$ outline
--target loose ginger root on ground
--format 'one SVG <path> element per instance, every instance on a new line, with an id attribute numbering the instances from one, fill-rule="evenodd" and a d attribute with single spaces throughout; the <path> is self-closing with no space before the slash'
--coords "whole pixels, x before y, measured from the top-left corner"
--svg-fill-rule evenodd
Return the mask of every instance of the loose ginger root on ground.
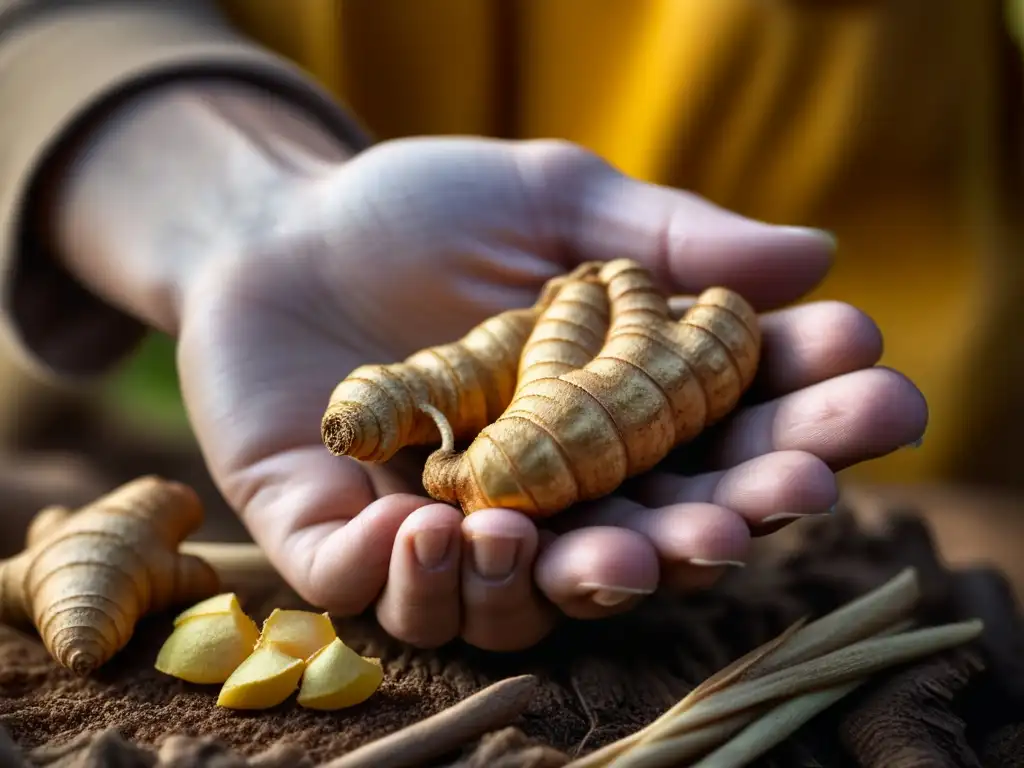
<path id="1" fill-rule="evenodd" d="M 464 453 L 455 452 L 456 438 L 443 412 L 429 404 L 421 406 L 433 417 L 442 436 L 442 446 L 427 459 L 422 482 L 430 497 L 460 506 L 466 514 L 487 507 L 513 508 L 536 517 L 552 515 L 574 504 L 608 495 L 628 478 L 652 469 L 676 446 L 690 440 L 731 411 L 752 382 L 759 363 L 761 337 L 756 313 L 740 295 L 721 287 L 705 290 L 677 323 L 672 319 L 667 298 L 658 291 L 650 273 L 637 263 L 624 259 L 603 264 L 597 278 L 607 289 L 612 319 L 604 344 L 592 361 L 554 377 L 527 377 L 519 387 L 505 412 L 492 424 L 482 429 Z M 562 284 L 548 309 L 560 308 L 560 294 L 581 289 L 571 281 Z M 548 320 L 543 311 L 538 328 Z"/>
<path id="2" fill-rule="evenodd" d="M 33 624 L 50 654 L 61 665 L 81 675 L 90 674 L 120 650 L 130 639 L 137 621 L 148 613 L 164 610 L 174 604 L 195 601 L 215 593 L 219 587 L 217 575 L 203 559 L 177 553 L 180 542 L 201 525 L 203 513 L 199 498 L 188 486 L 154 477 L 142 477 L 126 484 L 75 513 L 57 506 L 42 510 L 28 531 L 26 551 L 0 564 L 0 623 Z"/>
<path id="3" fill-rule="evenodd" d="M 308 611 L 274 609 L 258 633 L 251 619 L 244 614 L 235 596 L 228 593 L 207 600 L 185 611 L 175 619 L 175 628 L 159 652 L 155 666 L 161 672 L 195 683 L 223 683 L 217 702 L 218 706 L 236 709 L 265 709 L 281 705 L 299 688 L 297 703 L 305 708 L 331 710 L 357 705 L 370 697 L 383 682 L 383 671 L 379 660 L 361 657 L 340 640 L 328 615 Z"/>

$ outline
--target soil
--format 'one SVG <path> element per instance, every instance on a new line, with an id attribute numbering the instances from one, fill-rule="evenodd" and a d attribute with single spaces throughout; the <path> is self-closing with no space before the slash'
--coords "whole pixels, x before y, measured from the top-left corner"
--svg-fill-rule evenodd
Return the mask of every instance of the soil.
<path id="1" fill-rule="evenodd" d="M 335 713 L 306 712 L 290 702 L 270 712 L 241 713 L 215 708 L 216 688 L 189 685 L 157 673 L 151 664 L 170 627 L 169 615 L 143 620 L 129 646 L 95 677 L 83 681 L 57 668 L 35 638 L 0 627 L 0 721 L 14 742 L 2 765 L 101 766 L 260 766 L 282 768 L 314 766 L 444 708 L 489 683 L 513 674 L 532 672 L 542 679 L 539 694 L 519 721 L 437 764 L 466 768 L 550 768 L 642 727 L 696 684 L 744 652 L 778 634 L 800 616 L 822 614 L 880 584 L 908 565 L 917 567 L 925 592 L 920 619 L 928 623 L 980 616 L 989 628 L 979 642 L 882 677 L 819 717 L 757 765 L 886 768 L 1024 765 L 1024 624 L 1005 579 L 988 570 L 949 571 L 938 562 L 926 527 L 910 513 L 895 513 L 888 529 L 880 533 L 862 531 L 846 511 L 806 527 L 799 550 L 780 563 L 751 564 L 706 593 L 686 598 L 655 599 L 633 614 L 603 622 L 567 623 L 546 642 L 527 653 L 494 657 L 457 644 L 434 652 L 411 651 L 386 638 L 369 618 L 338 622 L 338 633 L 361 653 L 382 657 L 388 674 L 381 691 L 362 706 Z M 263 594 L 242 595 L 246 609 L 259 620 L 273 607 L 303 607 L 284 587 Z"/>
<path id="2" fill-rule="evenodd" d="M 310 768 L 443 709 L 495 680 L 529 671 L 541 679 L 540 692 L 520 720 L 435 764 L 456 768 L 558 768 L 572 758 L 642 728 L 702 680 L 752 648 L 772 638 L 800 617 L 821 615 L 883 583 L 909 564 L 917 568 L 924 592 L 920 621 L 930 623 L 982 617 L 987 632 L 973 645 L 879 677 L 807 725 L 756 765 L 792 768 L 919 768 L 941 766 L 1024 767 L 1024 622 L 1008 582 L 998 572 L 978 569 L 948 569 L 940 562 L 927 527 L 912 509 L 891 509 L 884 529 L 859 527 L 849 510 L 792 528 L 790 555 L 752 562 L 707 592 L 680 598 L 655 597 L 631 614 L 602 622 L 567 622 L 545 643 L 526 653 L 494 656 L 457 644 L 432 652 L 411 651 L 386 637 L 369 617 L 337 622 L 339 635 L 362 654 L 382 657 L 387 674 L 381 690 L 364 705 L 334 713 L 304 711 L 291 702 L 269 712 L 239 713 L 215 707 L 217 687 L 193 686 L 157 673 L 152 666 L 158 648 L 169 632 L 171 616 L 154 616 L 141 622 L 131 643 L 96 675 L 83 681 L 58 668 L 35 637 L 0 626 L 0 766 L 232 768 Z M 6 509 L 0 524 L 0 547 L 8 555 L 21 540 L 16 531 L 34 511 L 51 502 L 77 506 L 140 474 L 155 473 L 193 484 L 207 504 L 207 521 L 198 538 L 240 540 L 246 535 L 213 487 L 193 445 L 112 433 L 78 413 L 60 415 L 62 429 L 46 429 L 0 465 L 0 494 Z M 285 587 L 240 595 L 247 611 L 259 621 L 274 607 L 306 607 Z"/>

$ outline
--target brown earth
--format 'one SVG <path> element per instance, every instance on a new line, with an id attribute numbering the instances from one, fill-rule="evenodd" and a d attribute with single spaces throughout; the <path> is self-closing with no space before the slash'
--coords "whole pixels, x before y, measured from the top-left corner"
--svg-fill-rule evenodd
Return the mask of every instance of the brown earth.
<path id="1" fill-rule="evenodd" d="M 1024 765 L 1024 624 L 1006 580 L 993 571 L 980 569 L 949 571 L 938 562 L 927 527 L 911 515 L 895 514 L 884 533 L 866 533 L 846 511 L 804 528 L 796 551 L 781 562 L 754 563 L 709 592 L 686 599 L 655 599 L 634 614 L 604 622 L 565 624 L 552 639 L 528 653 L 495 657 L 457 645 L 435 652 L 414 652 L 386 639 L 369 619 L 338 622 L 339 634 L 363 654 L 382 656 L 388 673 L 381 691 L 364 705 L 338 713 L 314 713 L 288 703 L 274 711 L 243 714 L 215 708 L 216 690 L 174 680 L 151 669 L 156 650 L 169 631 L 169 616 L 146 619 L 125 651 L 92 679 L 80 680 L 57 668 L 35 638 L 0 628 L 0 719 L 28 765 L 91 766 L 313 766 L 448 706 L 492 681 L 528 671 L 542 678 L 539 695 L 514 727 L 490 736 L 439 764 L 469 767 L 542 768 L 565 765 L 569 756 L 596 747 L 641 728 L 697 683 L 744 652 L 774 636 L 802 614 L 819 615 L 875 587 L 907 565 L 917 566 L 925 592 L 920 620 L 934 622 L 981 616 L 989 628 L 979 643 L 885 676 L 815 720 L 759 765 L 886 768 Z M 299 607 L 297 599 L 283 588 L 268 594 L 244 596 L 245 607 L 259 620 L 274 606 Z"/>

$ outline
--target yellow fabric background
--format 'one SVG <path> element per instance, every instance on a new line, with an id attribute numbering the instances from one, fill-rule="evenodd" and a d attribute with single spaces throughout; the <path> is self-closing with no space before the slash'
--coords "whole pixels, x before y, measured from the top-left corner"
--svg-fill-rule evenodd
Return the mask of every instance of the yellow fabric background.
<path id="1" fill-rule="evenodd" d="M 1015 191 L 1019 175 L 1013 143 L 1007 137 L 1008 107 L 1020 98 L 1009 72 L 1003 6 L 993 0 L 224 0 L 223 6 L 244 31 L 299 63 L 347 103 L 379 139 L 416 134 L 479 134 L 521 138 L 562 137 L 587 146 L 635 177 L 691 189 L 728 208 L 768 221 L 817 226 L 836 232 L 841 247 L 834 272 L 813 298 L 846 300 L 873 315 L 887 337 L 884 363 L 905 372 L 926 392 L 933 418 L 924 445 L 852 470 L 861 479 L 909 481 L 946 478 L 1017 480 L 1002 445 L 1015 436 L 1010 405 L 1024 376 L 1024 354 L 1000 346 L 1023 298 Z"/>

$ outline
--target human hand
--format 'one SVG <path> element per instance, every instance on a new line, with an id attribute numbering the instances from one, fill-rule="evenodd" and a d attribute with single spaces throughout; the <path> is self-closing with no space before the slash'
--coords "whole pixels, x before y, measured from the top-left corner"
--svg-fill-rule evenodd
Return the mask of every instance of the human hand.
<path id="1" fill-rule="evenodd" d="M 340 614 L 355 614 L 374 604 L 383 627 L 398 638 L 427 647 L 458 637 L 486 649 L 520 649 L 548 633 L 559 614 L 591 618 L 623 610 L 661 586 L 681 591 L 708 586 L 729 563 L 742 563 L 752 534 L 771 526 L 773 516 L 825 513 L 838 497 L 833 471 L 897 449 L 921 436 L 928 416 L 923 398 L 909 380 L 876 364 L 881 354 L 881 336 L 871 320 L 845 304 L 819 303 L 779 310 L 820 282 L 831 264 L 832 244 L 823 234 L 750 222 L 693 196 L 628 179 L 585 151 L 558 142 L 512 143 L 465 139 L 418 139 L 384 143 L 302 187 L 273 239 L 250 243 L 237 257 L 222 260 L 191 282 L 182 302 L 178 357 L 185 400 L 212 475 L 276 567 L 306 600 Z M 320 419 L 333 386 L 359 364 L 398 361 L 417 349 L 453 340 L 491 314 L 532 303 L 542 283 L 584 261 L 626 256 L 653 270 L 670 294 L 695 293 L 711 285 L 731 286 L 763 312 L 764 350 L 759 377 L 743 408 L 701 442 L 704 458 L 681 473 L 666 467 L 630 483 L 620 494 L 556 516 L 545 531 L 511 510 L 484 510 L 464 518 L 457 509 L 429 500 L 401 460 L 377 467 L 331 456 L 320 441 Z"/>

